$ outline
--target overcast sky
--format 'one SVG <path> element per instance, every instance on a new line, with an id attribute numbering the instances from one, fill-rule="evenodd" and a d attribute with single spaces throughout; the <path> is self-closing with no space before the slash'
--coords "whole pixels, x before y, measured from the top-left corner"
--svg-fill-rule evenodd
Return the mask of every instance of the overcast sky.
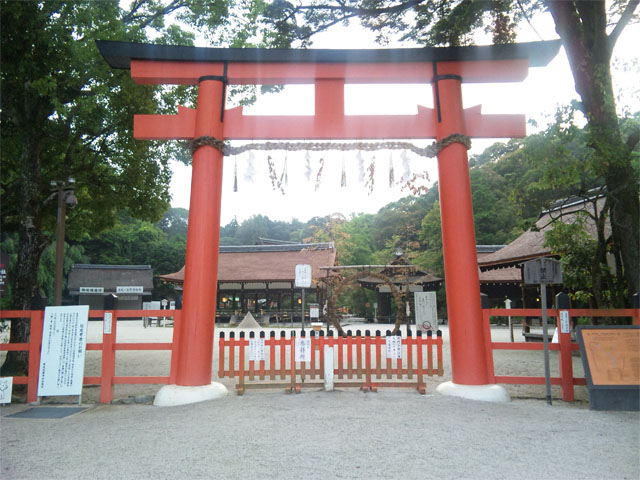
<path id="1" fill-rule="evenodd" d="M 239 222 L 259 213 L 272 219 L 288 221 L 295 218 L 304 222 L 312 217 L 340 213 L 346 216 L 359 213 L 375 213 L 383 206 L 409 194 L 397 186 L 389 188 L 390 161 L 393 165 L 395 179 L 399 180 L 405 171 L 407 164 L 401 153 L 377 152 L 361 152 L 365 167 L 374 159 L 376 173 L 373 193 L 369 194 L 365 185 L 361 181 L 359 152 L 311 152 L 307 161 L 306 152 L 273 152 L 255 151 L 251 160 L 248 153 L 233 157 L 225 157 L 221 221 L 224 226 L 235 216 Z M 465 108 L 481 104 L 483 113 L 523 113 L 542 127 L 551 120 L 556 107 L 577 97 L 565 53 L 562 49 L 555 59 L 546 67 L 530 69 L 529 77 L 522 83 L 488 84 L 463 84 L 463 98 Z M 345 114 L 416 114 L 418 105 L 433 107 L 431 85 L 374 86 L 347 85 L 345 92 Z M 640 109 L 639 74 L 637 47 L 640 42 L 640 26 L 632 25 L 627 28 L 618 42 L 614 55 L 614 80 L 620 107 L 627 106 L 633 111 Z M 313 86 L 290 86 L 277 95 L 264 95 L 254 106 L 245 108 L 245 114 L 263 115 L 292 114 L 313 115 Z M 341 28 L 320 37 L 314 42 L 313 48 L 377 48 L 370 33 L 354 26 L 347 29 Z M 172 206 L 189 208 L 191 168 L 173 161 L 174 176 L 171 184 Z M 412 173 L 427 173 L 431 183 L 437 180 L 436 160 L 419 157 L 410 153 L 406 155 Z M 271 155 L 278 176 L 282 175 L 286 159 L 288 183 L 283 194 L 272 189 L 267 159 Z M 540 19 L 533 25 L 545 41 L 557 38 L 550 22 Z M 480 153 L 495 141 L 506 141 L 506 139 L 474 140 L 470 154 Z M 519 42 L 540 40 L 535 32 L 527 25 L 518 38 Z M 324 161 L 320 187 L 315 191 L 316 176 L 322 157 Z M 235 166 L 239 191 L 233 192 Z M 345 168 L 346 186 L 341 188 L 343 163 Z M 617 66 L 621 63 L 632 70 L 624 72 Z M 526 130 L 532 134 L 537 130 L 529 125 Z M 418 142 L 422 146 L 433 140 Z"/>

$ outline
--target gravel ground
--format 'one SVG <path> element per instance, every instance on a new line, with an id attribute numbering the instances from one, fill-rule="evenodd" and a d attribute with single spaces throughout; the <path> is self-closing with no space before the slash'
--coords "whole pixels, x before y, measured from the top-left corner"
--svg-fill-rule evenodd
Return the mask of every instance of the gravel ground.
<path id="1" fill-rule="evenodd" d="M 15 406 L 3 408 L 1 479 L 147 479 L 192 478 L 257 479 L 350 478 L 419 479 L 429 478 L 580 479 L 636 479 L 640 477 L 640 425 L 638 413 L 591 411 L 580 405 L 555 403 L 551 407 L 541 400 L 518 400 L 502 405 L 406 391 L 383 391 L 373 394 L 351 390 L 334 392 L 312 391 L 289 395 L 274 391 L 252 392 L 240 397 L 233 395 L 214 401 L 180 407 L 158 408 L 146 405 L 101 405 L 60 420 L 32 420 L 3 417 L 6 412 L 22 408 Z"/>
<path id="2" fill-rule="evenodd" d="M 447 328 L 443 328 L 445 377 L 427 377 L 427 396 L 408 390 L 385 390 L 366 394 L 351 388 L 328 393 L 308 388 L 298 395 L 287 395 L 278 390 L 249 391 L 243 396 L 230 395 L 220 400 L 178 407 L 158 408 L 147 405 L 97 405 L 99 388 L 84 388 L 83 398 L 88 410 L 56 421 L 7 418 L 9 414 L 29 408 L 22 403 L 0 408 L 0 479 L 45 479 L 104 478 L 145 479 L 174 478 L 406 478 L 412 478 L 640 479 L 640 415 L 636 412 L 598 412 L 588 410 L 586 387 L 576 387 L 577 403 L 563 403 L 557 388 L 553 387 L 554 406 L 546 406 L 544 386 L 506 386 L 514 401 L 505 405 L 477 402 L 434 394 L 437 384 L 451 379 Z M 116 375 L 168 375 L 168 352 L 118 352 Z M 496 375 L 543 375 L 542 352 L 499 352 L 494 355 Z M 118 323 L 118 341 L 171 341 L 172 328 L 143 328 L 140 321 Z M 116 386 L 115 399 L 155 394 L 159 386 Z M 87 352 L 85 375 L 99 375 L 100 352 Z M 100 340 L 101 322 L 90 322 L 89 342 Z M 492 338 L 497 341 L 508 341 L 507 328 L 492 328 Z M 583 375 L 580 357 L 574 357 L 575 376 Z M 551 353 L 552 375 L 557 375 L 557 357 Z M 352 330 L 370 328 L 372 325 L 351 325 Z M 233 393 L 234 381 L 222 380 Z M 517 328 L 515 341 L 523 341 Z M 216 377 L 217 358 L 212 366 Z"/>

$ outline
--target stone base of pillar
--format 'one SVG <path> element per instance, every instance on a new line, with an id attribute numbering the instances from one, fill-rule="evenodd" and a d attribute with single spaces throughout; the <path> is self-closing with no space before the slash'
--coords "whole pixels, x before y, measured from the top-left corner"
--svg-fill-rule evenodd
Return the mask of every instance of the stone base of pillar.
<path id="1" fill-rule="evenodd" d="M 222 384 L 217 382 L 212 382 L 210 385 L 196 386 L 164 385 L 158 392 L 155 397 L 153 405 L 161 407 L 184 405 L 189 404 L 202 402 L 219 398 L 226 396 L 228 392 L 227 388 Z"/>
<path id="2" fill-rule="evenodd" d="M 460 385 L 449 381 L 439 385 L 436 390 L 439 394 L 464 398 L 474 400 L 492 402 L 510 402 L 511 399 L 509 394 L 503 386 L 495 384 L 481 385 Z"/>

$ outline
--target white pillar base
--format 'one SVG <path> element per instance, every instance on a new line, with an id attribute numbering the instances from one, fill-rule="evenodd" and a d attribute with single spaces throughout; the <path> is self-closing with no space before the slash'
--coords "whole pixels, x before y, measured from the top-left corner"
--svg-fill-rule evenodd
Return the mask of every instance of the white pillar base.
<path id="1" fill-rule="evenodd" d="M 454 396 L 474 400 L 492 402 L 511 402 L 510 395 L 504 387 L 496 384 L 480 385 L 466 385 L 456 384 L 449 381 L 441 384 L 436 388 L 436 392 L 445 395 Z"/>
<path id="2" fill-rule="evenodd" d="M 153 405 L 161 407 L 183 405 L 201 402 L 215 399 L 223 397 L 228 394 L 228 389 L 222 384 L 217 382 L 213 382 L 210 385 L 196 386 L 164 385 L 158 392 L 155 397 Z"/>

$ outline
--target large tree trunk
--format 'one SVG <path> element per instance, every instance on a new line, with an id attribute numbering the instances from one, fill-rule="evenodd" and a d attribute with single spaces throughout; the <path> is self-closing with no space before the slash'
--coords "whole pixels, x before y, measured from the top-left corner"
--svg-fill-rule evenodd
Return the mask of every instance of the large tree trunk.
<path id="1" fill-rule="evenodd" d="M 631 164 L 631 151 L 623 140 L 619 126 L 611 76 L 610 62 L 612 47 L 606 33 L 606 18 L 605 1 L 589 1 L 572 2 L 552 1 L 547 3 L 555 21 L 556 29 L 561 38 L 567 54 L 574 79 L 576 90 L 582 99 L 582 110 L 587 119 L 589 145 L 593 148 L 600 164 L 600 172 L 606 180 L 608 201 L 611 207 L 611 223 L 614 242 L 619 247 L 628 291 L 627 302 L 640 287 L 640 207 L 638 182 Z"/>
<path id="2" fill-rule="evenodd" d="M 41 255 L 50 240 L 41 234 L 41 213 L 42 205 L 40 191 L 41 176 L 40 171 L 40 143 L 37 136 L 27 136 L 22 151 L 20 162 L 21 167 L 20 186 L 23 213 L 18 228 L 18 250 L 13 297 L 13 308 L 20 310 L 30 310 L 32 298 L 39 293 L 38 278 L 38 269 Z M 28 353 L 20 351 L 9 351 L 0 371 L 1 376 L 21 376 L 27 374 L 28 364 Z M 23 343 L 29 341 L 30 331 L 30 319 L 11 319 L 10 343 Z"/>

